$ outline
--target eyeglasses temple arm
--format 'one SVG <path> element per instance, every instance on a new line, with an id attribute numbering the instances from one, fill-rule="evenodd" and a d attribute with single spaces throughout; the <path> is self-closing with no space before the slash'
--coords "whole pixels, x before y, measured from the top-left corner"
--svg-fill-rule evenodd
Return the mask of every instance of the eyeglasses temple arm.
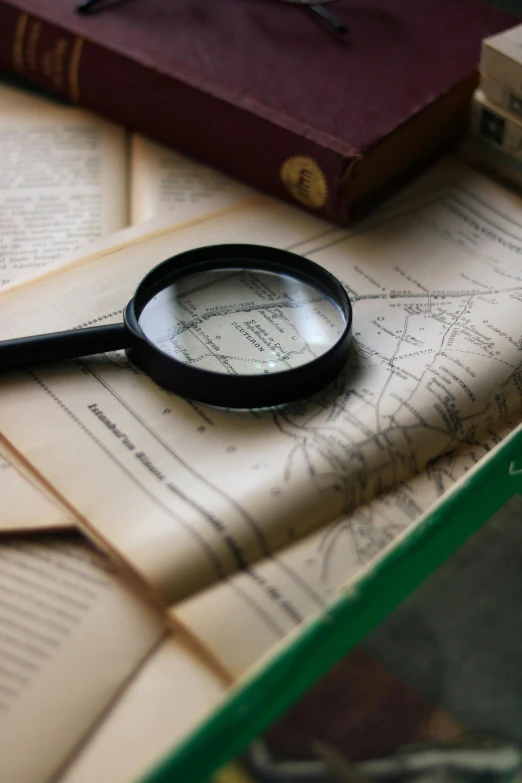
<path id="1" fill-rule="evenodd" d="M 96 10 L 97 7 L 102 4 L 106 0 L 84 0 L 80 4 L 76 6 L 76 12 L 80 14 L 88 14 Z"/>
<path id="2" fill-rule="evenodd" d="M 317 14 L 334 28 L 336 32 L 345 35 L 348 31 L 346 25 L 322 5 L 320 4 L 314 4 L 310 5 L 307 5 L 307 9 Z M 98 0 L 91 0 L 92 2 L 96 2 Z"/>

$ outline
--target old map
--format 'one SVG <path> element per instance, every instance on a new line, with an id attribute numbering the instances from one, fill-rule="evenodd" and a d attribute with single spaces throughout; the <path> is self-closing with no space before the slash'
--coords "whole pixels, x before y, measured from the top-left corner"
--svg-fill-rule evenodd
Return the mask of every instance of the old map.
<path id="1" fill-rule="evenodd" d="M 146 254 L 140 246 L 42 281 L 40 290 L 57 302 L 62 288 L 93 292 L 65 303 L 59 314 L 47 314 L 46 331 L 116 318 L 129 297 L 120 282 L 132 272 L 138 278 L 175 249 L 224 241 L 270 243 L 304 255 L 330 270 L 344 285 L 354 305 L 353 349 L 345 372 L 323 392 L 293 404 L 269 410 L 234 411 L 212 408 L 161 390 L 118 353 L 71 363 L 68 367 L 36 368 L 3 384 L 0 423 L 3 432 L 78 511 L 82 519 L 176 607 L 176 614 L 237 673 L 307 616 L 319 611 L 349 579 L 489 450 L 521 418 L 522 230 L 516 211 L 483 201 L 481 193 L 460 183 L 398 205 L 353 232 L 340 231 L 276 204 L 243 212 L 241 221 L 224 215 L 168 240 L 150 240 Z M 226 315 L 238 323 L 259 319 L 265 305 L 260 310 Z M 231 650 L 230 639 L 249 623 L 255 630 Z M 31 313 L 30 293 L 21 292 L 16 312 Z M 224 625 L 220 615 L 226 604 L 228 620 Z M 24 418 L 18 415 L 20 400 L 24 401 Z"/>

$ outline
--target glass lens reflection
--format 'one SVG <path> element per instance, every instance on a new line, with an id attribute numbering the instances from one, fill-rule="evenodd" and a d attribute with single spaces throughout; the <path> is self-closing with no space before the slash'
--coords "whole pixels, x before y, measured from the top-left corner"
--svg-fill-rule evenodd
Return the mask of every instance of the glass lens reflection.
<path id="1" fill-rule="evenodd" d="M 237 375 L 259 375 L 294 368 L 313 360 L 327 351 L 338 341 L 346 326 L 346 321 L 340 307 L 321 291 L 291 276 L 254 269 L 231 269 L 223 268 L 181 278 L 162 290 L 147 303 L 138 319 L 140 326 L 147 338 L 166 354 L 184 363 L 214 372 Z"/>

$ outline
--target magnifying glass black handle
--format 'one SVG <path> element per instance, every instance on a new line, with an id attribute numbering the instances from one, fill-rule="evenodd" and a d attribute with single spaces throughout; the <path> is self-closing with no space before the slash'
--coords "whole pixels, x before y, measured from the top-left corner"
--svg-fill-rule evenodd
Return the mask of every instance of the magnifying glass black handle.
<path id="1" fill-rule="evenodd" d="M 92 355 L 104 352 L 128 348 L 131 342 L 128 331 L 122 323 L 104 326 L 94 327 L 16 339 L 0 342 L 0 370 L 4 371 L 38 363 L 60 360 Z"/>

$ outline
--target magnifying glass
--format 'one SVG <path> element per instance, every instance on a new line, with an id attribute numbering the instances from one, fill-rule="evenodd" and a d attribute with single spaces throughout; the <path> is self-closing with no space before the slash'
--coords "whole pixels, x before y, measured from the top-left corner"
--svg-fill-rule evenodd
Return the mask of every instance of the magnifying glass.
<path id="1" fill-rule="evenodd" d="M 88 328 L 0 342 L 0 372 L 42 362 L 67 359 L 124 349 L 129 360 L 161 386 L 182 396 L 217 406 L 243 408 L 274 406 L 310 395 L 328 384 L 342 369 L 347 359 L 351 337 L 352 311 L 349 299 L 341 283 L 324 268 L 305 258 L 287 251 L 255 245 L 229 244 L 200 248 L 182 253 L 159 264 L 144 277 L 126 308 L 122 324 Z"/>

